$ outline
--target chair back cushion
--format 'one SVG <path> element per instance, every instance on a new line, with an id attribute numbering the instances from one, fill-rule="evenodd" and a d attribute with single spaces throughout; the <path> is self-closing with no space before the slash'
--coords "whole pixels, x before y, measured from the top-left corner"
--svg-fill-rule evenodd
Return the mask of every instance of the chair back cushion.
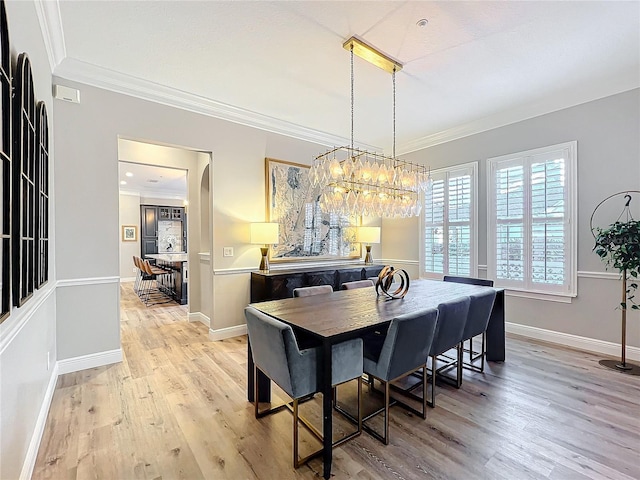
<path id="1" fill-rule="evenodd" d="M 363 372 L 363 339 L 357 338 L 337 343 L 332 346 L 332 385 L 337 385 L 361 376 Z"/>
<path id="2" fill-rule="evenodd" d="M 293 332 L 290 326 L 263 313 L 251 307 L 245 307 L 245 314 L 250 344 L 254 362 L 260 370 L 283 389 L 291 398 L 298 398 L 317 392 L 317 349 L 309 349 L 301 352 L 298 348 Z"/>
<path id="3" fill-rule="evenodd" d="M 486 330 L 493 307 L 496 296 L 496 290 L 491 290 L 486 292 L 470 295 L 470 306 L 462 340 L 466 340 L 481 334 Z"/>
<path id="4" fill-rule="evenodd" d="M 452 276 L 446 275 L 443 277 L 443 281 L 447 282 L 451 282 L 467 284 L 483 286 L 493 287 L 494 283 L 493 280 L 469 277 Z"/>
<path id="5" fill-rule="evenodd" d="M 435 308 L 404 315 L 393 319 L 390 325 L 377 362 L 373 359 L 365 358 L 365 371 L 385 381 L 389 381 L 414 370 L 425 364 L 434 336 L 438 319 L 438 312 Z"/>
<path id="6" fill-rule="evenodd" d="M 369 279 L 364 279 L 366 280 L 362 280 L 342 283 L 341 288 L 343 290 L 344 290 L 363 288 L 376 286 L 375 285 L 373 281 Z"/>
<path id="7" fill-rule="evenodd" d="M 317 286 L 304 287 L 294 288 L 293 293 L 294 297 L 302 297 L 333 293 L 333 288 L 329 285 L 319 285 Z"/>
<path id="8" fill-rule="evenodd" d="M 428 356 L 438 355 L 454 347 L 461 342 L 467 318 L 470 305 L 470 300 L 467 296 L 439 304 L 438 309 L 439 314 L 434 339 Z"/>

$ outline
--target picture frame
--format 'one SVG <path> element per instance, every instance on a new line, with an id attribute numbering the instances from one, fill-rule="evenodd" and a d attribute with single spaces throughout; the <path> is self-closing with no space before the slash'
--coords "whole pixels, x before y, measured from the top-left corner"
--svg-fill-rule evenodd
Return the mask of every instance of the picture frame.
<path id="1" fill-rule="evenodd" d="M 269 248 L 269 261 L 275 262 L 360 260 L 362 247 L 356 241 L 356 228 L 359 223 L 359 217 L 348 217 L 322 211 L 319 202 L 321 194 L 321 187 L 312 187 L 308 173 L 311 166 L 302 164 L 269 158 L 265 158 L 267 221 L 279 224 L 279 243 Z"/>
<path id="2" fill-rule="evenodd" d="M 122 225 L 122 241 L 125 242 L 133 242 L 137 241 L 137 226 L 135 225 Z"/>

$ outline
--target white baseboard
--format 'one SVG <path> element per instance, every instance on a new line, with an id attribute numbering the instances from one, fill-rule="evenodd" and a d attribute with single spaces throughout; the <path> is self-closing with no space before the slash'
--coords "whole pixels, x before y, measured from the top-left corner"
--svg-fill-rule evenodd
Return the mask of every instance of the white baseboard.
<path id="1" fill-rule="evenodd" d="M 217 330 L 209 329 L 209 339 L 213 341 L 217 341 L 238 336 L 245 335 L 247 334 L 246 324 L 241 325 L 219 329 Z"/>
<path id="2" fill-rule="evenodd" d="M 136 279 L 136 277 L 120 277 L 120 283 L 134 282 Z"/>
<path id="3" fill-rule="evenodd" d="M 208 328 L 210 325 L 210 321 L 209 317 L 205 315 L 201 312 L 197 312 L 191 313 L 192 312 L 188 313 L 188 321 L 191 322 L 200 322 L 207 326 Z"/>
<path id="4" fill-rule="evenodd" d="M 621 353 L 621 345 L 616 343 L 548 330 L 530 326 L 506 322 L 505 326 L 506 332 L 524 336 L 530 338 L 571 347 L 578 349 L 615 357 L 620 357 Z M 631 346 L 627 346 L 626 351 L 626 357 L 630 360 L 640 361 L 640 348 Z"/>
<path id="5" fill-rule="evenodd" d="M 57 362 L 53 368 L 50 379 L 47 386 L 34 429 L 25 457 L 20 475 L 20 480 L 27 480 L 31 479 L 43 433 L 44 431 L 49 410 L 56 386 L 59 373 Z"/>
<path id="6" fill-rule="evenodd" d="M 112 364 L 121 362 L 123 359 L 123 353 L 121 348 L 113 350 L 86 355 L 58 361 L 57 364 L 59 375 L 70 373 L 78 371 Z"/>

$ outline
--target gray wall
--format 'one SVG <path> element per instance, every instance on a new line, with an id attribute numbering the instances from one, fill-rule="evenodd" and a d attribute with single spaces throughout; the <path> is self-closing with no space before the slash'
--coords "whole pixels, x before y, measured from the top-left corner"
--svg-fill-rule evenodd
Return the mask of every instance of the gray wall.
<path id="1" fill-rule="evenodd" d="M 58 252 L 57 263 L 59 280 L 75 279 L 79 285 L 64 287 L 71 292 L 93 278 L 111 279 L 120 276 L 119 246 L 120 242 L 118 199 L 118 137 L 209 152 L 213 154 L 210 189 L 212 224 L 211 249 L 199 245 L 201 238 L 210 239 L 209 235 L 189 234 L 189 254 L 211 250 L 211 264 L 207 267 L 212 275 L 209 293 L 203 292 L 203 310 L 210 312 L 212 331 L 244 324 L 243 309 L 249 301 L 249 269 L 256 269 L 260 259 L 259 247 L 248 243 L 248 223 L 265 220 L 265 157 L 307 163 L 325 147 L 213 118 L 62 79 L 54 79 L 55 82 L 81 89 L 82 104 L 55 102 L 56 121 L 59 126 L 56 139 L 56 189 L 59 193 L 56 204 L 57 240 L 64 248 Z M 84 338 L 61 336 L 57 339 L 61 350 L 72 356 L 87 349 L 100 352 L 119 348 L 118 332 L 117 291 L 104 284 L 95 286 L 88 294 L 98 303 L 104 301 L 97 296 L 105 296 L 115 309 L 87 312 L 74 310 L 73 305 L 61 305 L 60 310 L 72 315 L 59 318 L 60 331 L 73 331 L 74 325 L 85 322 L 92 326 Z M 234 247 L 235 257 L 222 257 L 224 246 Z M 200 268 L 200 261 L 190 259 L 190 268 Z M 190 204 L 190 219 L 195 220 L 199 217 Z M 75 295 L 70 293 L 60 300 L 72 302 Z M 193 189 L 197 197 L 201 189 L 201 179 Z M 190 279 L 200 278 L 197 271 L 191 273 Z M 190 289 L 194 299 L 201 293 Z"/>
<path id="2" fill-rule="evenodd" d="M 492 157 L 574 140 L 578 142 L 578 264 L 578 297 L 568 304 L 511 297 L 507 298 L 507 320 L 514 323 L 612 342 L 620 343 L 620 312 L 616 309 L 621 293 L 620 284 L 612 274 L 610 279 L 598 274 L 606 271 L 604 263 L 592 252 L 593 240 L 589 227 L 590 216 L 597 204 L 608 195 L 626 189 L 640 190 L 640 88 L 439 145 L 403 156 L 408 160 L 421 162 L 437 168 L 479 160 L 479 236 L 479 265 L 487 265 L 487 250 L 486 159 Z M 418 252 L 415 247 L 420 235 L 417 219 L 383 222 L 383 257 L 418 261 Z M 628 345 L 640 347 L 640 315 L 636 312 L 629 312 Z"/>
<path id="3" fill-rule="evenodd" d="M 130 280 L 136 276 L 136 272 L 132 258 L 134 256 L 140 256 L 141 249 L 140 244 L 140 237 L 141 233 L 140 224 L 140 208 L 141 200 L 139 195 L 119 194 L 119 216 L 120 230 L 125 225 L 137 225 L 138 239 L 134 242 L 122 240 L 122 235 L 120 235 L 120 266 L 119 275 L 121 280 L 126 279 Z"/>
<path id="4" fill-rule="evenodd" d="M 55 316 L 56 304 L 55 286 L 56 280 L 53 264 L 56 244 L 54 233 L 55 219 L 51 218 L 50 257 L 50 280 L 21 308 L 12 310 L 11 314 L 0 326 L 0 479 L 15 479 L 20 477 L 25 459 L 30 454 L 35 460 L 38 444 L 38 427 L 42 425 L 48 404 L 43 404 L 48 392 L 52 392 L 55 385 L 54 367 L 56 358 Z M 51 94 L 51 78 L 50 67 L 39 26 L 34 2 L 6 2 L 12 59 L 16 60 L 18 53 L 27 52 L 31 61 L 34 79 L 35 97 L 47 104 L 51 137 L 54 129 L 54 115 Z M 55 202 L 55 190 L 50 187 L 51 201 Z M 50 148 L 51 162 L 55 156 Z"/>

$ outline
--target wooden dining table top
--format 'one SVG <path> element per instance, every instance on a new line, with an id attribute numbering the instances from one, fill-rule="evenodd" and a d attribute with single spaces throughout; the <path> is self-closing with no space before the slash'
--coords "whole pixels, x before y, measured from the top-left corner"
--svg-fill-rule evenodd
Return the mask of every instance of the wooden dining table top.
<path id="1" fill-rule="evenodd" d="M 254 303 L 250 305 L 264 313 L 319 337 L 337 337 L 362 330 L 366 330 L 389 323 L 394 317 L 436 307 L 441 303 L 461 297 L 497 288 L 421 279 L 420 279 L 411 281 L 409 291 L 403 299 L 388 299 L 382 295 L 378 296 L 374 287 L 337 291 L 327 294 Z"/>

